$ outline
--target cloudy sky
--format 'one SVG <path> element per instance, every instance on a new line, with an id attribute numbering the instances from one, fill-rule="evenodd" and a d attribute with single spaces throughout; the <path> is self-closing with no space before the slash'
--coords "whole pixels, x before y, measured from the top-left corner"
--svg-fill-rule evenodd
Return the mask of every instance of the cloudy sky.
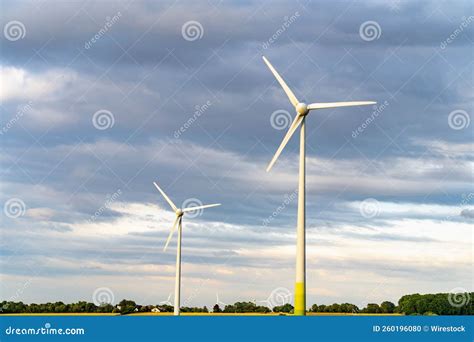
<path id="1" fill-rule="evenodd" d="M 223 203 L 184 221 L 183 252 L 182 305 L 214 305 L 217 293 L 222 303 L 253 299 L 265 302 L 277 292 L 293 291 L 295 268 L 295 242 L 298 139 L 295 135 L 270 173 L 264 171 L 286 130 L 294 109 L 260 57 L 266 55 L 301 99 L 311 102 L 374 100 L 379 105 L 312 112 L 307 118 L 307 277 L 308 305 L 350 301 L 358 305 L 397 299 L 407 293 L 447 292 L 458 288 L 472 291 L 474 194 L 473 179 L 473 8 L 471 2 L 411 1 L 347 1 L 227 2 L 65 1 L 36 1 L 2 1 L 1 8 L 1 189 L 1 298 L 29 302 L 93 300 L 99 291 L 117 303 L 122 297 L 149 304 L 167 300 L 174 287 L 175 240 L 166 253 L 162 248 L 175 215 L 151 183 L 156 180 L 176 203 Z"/>

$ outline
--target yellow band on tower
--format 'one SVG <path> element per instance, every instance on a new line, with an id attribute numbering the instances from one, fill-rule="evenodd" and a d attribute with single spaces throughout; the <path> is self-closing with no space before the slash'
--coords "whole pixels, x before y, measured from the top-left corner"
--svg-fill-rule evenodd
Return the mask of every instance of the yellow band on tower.
<path id="1" fill-rule="evenodd" d="M 294 314 L 297 315 L 305 315 L 305 310 L 306 306 L 305 299 L 305 283 L 301 282 L 295 284 L 295 299 Z"/>

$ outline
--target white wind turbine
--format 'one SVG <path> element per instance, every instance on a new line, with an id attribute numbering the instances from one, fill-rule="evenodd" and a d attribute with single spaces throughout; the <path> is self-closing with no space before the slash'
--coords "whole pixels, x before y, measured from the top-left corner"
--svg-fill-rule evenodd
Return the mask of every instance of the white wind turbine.
<path id="1" fill-rule="evenodd" d="M 176 272 L 175 285 L 174 308 L 174 315 L 180 315 L 180 298 L 181 276 L 181 251 L 182 229 L 182 218 L 185 213 L 206 208 L 218 206 L 221 204 L 212 204 L 206 205 L 196 206 L 185 208 L 177 208 L 175 204 L 171 200 L 158 185 L 155 181 L 153 183 L 174 211 L 176 215 L 176 218 L 170 232 L 167 240 L 164 247 L 165 252 L 171 239 L 177 227 L 178 230 L 177 252 L 176 261 Z"/>
<path id="2" fill-rule="evenodd" d="M 165 304 L 166 305 L 170 305 L 170 306 L 172 305 L 171 301 L 172 293 L 169 293 L 169 295 L 167 299 L 158 303 L 161 305 Z"/>
<path id="3" fill-rule="evenodd" d="M 221 301 L 220 302 L 219 295 L 216 291 L 216 303 L 219 307 L 221 310 L 225 310 L 224 309 L 227 304 Z"/>
<path id="4" fill-rule="evenodd" d="M 288 142 L 298 127 L 300 127 L 300 144 L 299 167 L 298 204 L 297 229 L 296 277 L 295 288 L 295 302 L 294 311 L 295 315 L 305 315 L 306 305 L 306 288 L 305 281 L 306 277 L 305 268 L 305 251 L 306 247 L 305 242 L 305 119 L 307 114 L 312 110 L 352 106 L 356 106 L 376 104 L 376 102 L 368 101 L 335 102 L 327 103 L 315 103 L 307 104 L 298 100 L 292 91 L 268 60 L 263 56 L 264 61 L 285 92 L 296 111 L 296 115 L 286 134 L 266 170 L 268 172 L 272 167 Z"/>

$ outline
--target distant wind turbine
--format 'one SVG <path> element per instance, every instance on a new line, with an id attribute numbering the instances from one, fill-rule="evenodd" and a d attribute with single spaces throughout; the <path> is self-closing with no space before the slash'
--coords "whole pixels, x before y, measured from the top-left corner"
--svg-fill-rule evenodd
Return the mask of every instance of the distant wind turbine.
<path id="1" fill-rule="evenodd" d="M 171 301 L 172 293 L 170 293 L 167 299 L 167 300 L 159 302 L 160 305 L 170 305 L 170 306 L 172 305 Z"/>
<path id="2" fill-rule="evenodd" d="M 216 293 L 216 303 L 219 307 L 219 309 L 220 307 L 223 311 L 224 309 L 227 304 L 219 300 L 219 295 L 220 294 Z"/>
<path id="3" fill-rule="evenodd" d="M 164 247 L 165 252 L 171 239 L 176 229 L 178 229 L 177 253 L 176 260 L 176 272 L 175 285 L 174 308 L 174 315 L 180 315 L 180 298 L 181 276 L 181 251 L 182 229 L 182 221 L 183 215 L 187 212 L 218 206 L 221 204 L 213 204 L 197 206 L 194 206 L 182 209 L 177 207 L 158 185 L 155 181 L 154 183 L 155 187 L 156 187 L 171 207 L 176 214 L 176 218 L 170 232 L 167 240 Z"/>
<path id="4" fill-rule="evenodd" d="M 300 140 L 299 173 L 298 204 L 297 231 L 296 275 L 295 292 L 295 300 L 294 311 L 295 315 L 306 315 L 306 286 L 305 281 L 306 277 L 305 268 L 305 251 L 306 247 L 305 240 L 305 159 L 306 155 L 305 150 L 305 119 L 307 114 L 312 110 L 334 108 L 352 106 L 358 106 L 376 104 L 376 102 L 370 101 L 335 102 L 325 103 L 314 103 L 308 104 L 299 101 L 291 90 L 266 57 L 262 58 L 283 89 L 296 111 L 296 115 L 274 156 L 266 169 L 267 173 L 273 166 L 284 148 L 298 127 L 300 127 Z"/>

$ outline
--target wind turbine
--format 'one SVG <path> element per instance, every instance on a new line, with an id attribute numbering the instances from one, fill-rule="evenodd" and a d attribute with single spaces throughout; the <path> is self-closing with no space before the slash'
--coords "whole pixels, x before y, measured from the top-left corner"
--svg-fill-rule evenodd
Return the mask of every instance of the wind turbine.
<path id="1" fill-rule="evenodd" d="M 219 300 L 219 295 L 216 291 L 216 303 L 222 311 L 223 309 L 224 311 L 226 304 L 227 306 L 227 304 Z M 222 304 L 222 309 L 221 307 Z"/>
<path id="2" fill-rule="evenodd" d="M 267 173 L 273 166 L 284 148 L 299 126 L 300 128 L 300 144 L 299 167 L 298 204 L 297 229 L 296 273 L 294 315 L 306 315 L 306 286 L 305 281 L 306 277 L 305 266 L 305 252 L 306 248 L 305 239 L 305 156 L 305 120 L 306 116 L 311 110 L 376 104 L 376 102 L 370 101 L 335 102 L 325 103 L 315 103 L 307 104 L 298 100 L 292 91 L 285 82 L 266 57 L 262 56 L 264 61 L 285 92 L 291 103 L 295 107 L 296 115 L 294 119 L 275 154 L 266 169 Z"/>
<path id="3" fill-rule="evenodd" d="M 169 293 L 169 294 L 168 298 L 164 301 L 159 302 L 160 305 L 166 304 L 164 305 L 170 305 L 170 306 L 172 305 L 171 301 L 172 293 Z"/>
<path id="4" fill-rule="evenodd" d="M 177 253 L 176 258 L 176 272 L 175 285 L 174 308 L 174 315 L 180 315 L 180 299 L 181 277 L 181 251 L 182 229 L 182 219 L 185 213 L 193 211 L 218 206 L 221 204 L 212 204 L 206 205 L 196 206 L 185 208 L 178 208 L 164 192 L 158 185 L 155 181 L 153 183 L 171 207 L 175 213 L 176 217 L 164 247 L 165 252 L 171 239 L 176 229 L 178 229 Z"/>

